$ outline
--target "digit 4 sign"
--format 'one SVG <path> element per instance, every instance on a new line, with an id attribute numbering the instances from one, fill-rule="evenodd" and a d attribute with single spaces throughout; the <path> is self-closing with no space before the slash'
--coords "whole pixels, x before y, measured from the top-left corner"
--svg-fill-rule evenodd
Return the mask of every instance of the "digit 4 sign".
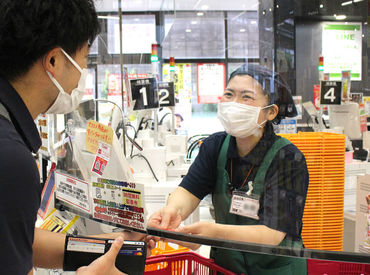
<path id="1" fill-rule="evenodd" d="M 320 86 L 320 105 L 340 105 L 341 103 L 341 99 L 342 91 L 341 93 L 342 86 L 342 82 L 340 81 L 321 81 Z"/>

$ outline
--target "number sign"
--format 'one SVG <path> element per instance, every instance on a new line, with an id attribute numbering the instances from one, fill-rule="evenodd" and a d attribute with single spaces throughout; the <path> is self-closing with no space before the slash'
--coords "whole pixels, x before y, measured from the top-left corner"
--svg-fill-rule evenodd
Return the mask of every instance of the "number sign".
<path id="1" fill-rule="evenodd" d="M 133 110 L 150 109 L 159 107 L 158 99 L 158 95 L 154 88 L 155 86 L 155 78 L 148 78 L 144 79 L 140 79 L 130 80 L 131 84 L 132 96 L 133 100 L 135 100 L 135 104 Z"/>
<path id="2" fill-rule="evenodd" d="M 321 81 L 320 88 L 320 104 L 323 105 L 340 105 L 341 103 L 341 94 L 342 82 L 340 81 Z"/>
<path id="3" fill-rule="evenodd" d="M 158 84 L 158 89 L 157 89 L 159 100 L 159 105 L 160 107 L 164 107 L 175 106 L 174 86 L 174 83 L 172 82 L 162 82 Z"/>

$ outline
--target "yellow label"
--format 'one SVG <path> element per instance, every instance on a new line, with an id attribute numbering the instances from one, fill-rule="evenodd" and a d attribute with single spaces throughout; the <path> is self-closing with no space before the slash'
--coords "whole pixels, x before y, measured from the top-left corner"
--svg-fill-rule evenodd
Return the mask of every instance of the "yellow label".
<path id="1" fill-rule="evenodd" d="M 98 142 L 101 141 L 106 143 L 110 145 L 112 145 L 113 139 L 113 131 L 111 127 L 105 125 L 95 121 L 90 120 L 87 125 L 85 142 L 86 150 L 94 154 L 97 152 L 98 146 Z"/>

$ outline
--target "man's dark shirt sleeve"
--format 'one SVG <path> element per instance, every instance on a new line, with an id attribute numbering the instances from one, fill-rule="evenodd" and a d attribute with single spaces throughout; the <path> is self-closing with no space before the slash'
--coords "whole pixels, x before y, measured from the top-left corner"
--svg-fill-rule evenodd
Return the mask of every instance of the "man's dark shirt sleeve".
<path id="1" fill-rule="evenodd" d="M 0 216 L 0 257 L 1 261 L 0 268 L 0 274 L 27 274 L 33 266 L 32 257 L 32 247 L 37 209 L 39 204 L 41 188 L 37 166 L 35 160 L 28 149 L 11 124 L 0 116 L 0 145 L 1 150 L 0 159 L 0 185 L 1 189 Z"/>

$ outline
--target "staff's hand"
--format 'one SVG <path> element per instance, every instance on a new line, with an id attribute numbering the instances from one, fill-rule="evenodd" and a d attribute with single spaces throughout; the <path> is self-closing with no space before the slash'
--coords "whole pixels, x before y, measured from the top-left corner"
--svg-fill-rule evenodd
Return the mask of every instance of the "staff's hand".
<path id="1" fill-rule="evenodd" d="M 123 239 L 121 236 L 116 238 L 108 252 L 94 261 L 88 266 L 80 267 L 76 272 L 77 275 L 99 275 L 103 274 L 110 275 L 127 275 L 117 269 L 115 265 L 116 258 L 123 244 Z"/>
<path id="2" fill-rule="evenodd" d="M 217 224 L 210 222 L 201 221 L 178 229 L 175 231 L 182 233 L 197 235 L 211 237 L 217 237 L 217 233 L 216 228 Z"/>
<path id="3" fill-rule="evenodd" d="M 160 210 L 151 215 L 151 216 L 148 221 L 147 226 L 166 230 L 174 230 L 178 228 L 182 220 L 182 218 L 178 210 L 174 208 L 167 206 Z"/>

